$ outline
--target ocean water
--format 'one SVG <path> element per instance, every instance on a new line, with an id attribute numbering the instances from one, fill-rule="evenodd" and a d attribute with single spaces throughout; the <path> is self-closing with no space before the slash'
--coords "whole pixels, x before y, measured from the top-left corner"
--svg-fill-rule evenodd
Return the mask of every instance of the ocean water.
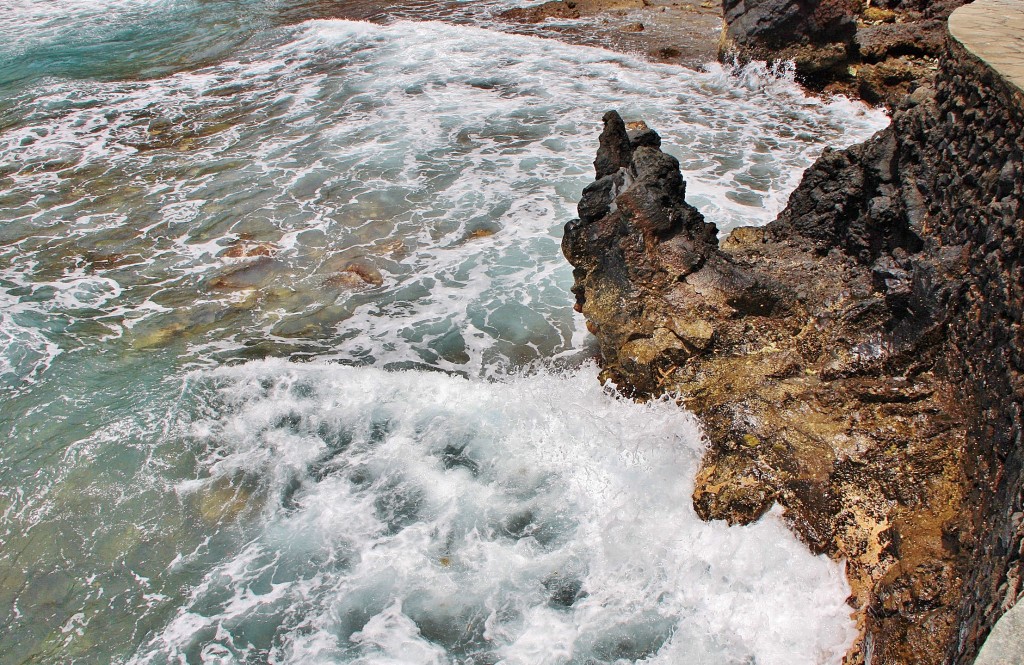
<path id="1" fill-rule="evenodd" d="M 684 168 L 690 201 L 723 230 L 772 220 L 808 164 L 824 148 L 860 141 L 886 124 L 886 117 L 845 100 L 806 98 L 784 70 L 709 68 L 699 72 L 501 31 L 490 16 L 510 3 L 412 3 L 398 7 L 307 0 L 12 0 L 0 11 L 0 431 L 0 663 L 838 663 L 854 634 L 841 565 L 808 554 L 774 514 L 747 528 L 701 523 L 689 508 L 692 479 L 703 448 L 698 423 L 670 402 L 637 405 L 598 385 L 586 329 L 571 309 L 571 271 L 559 253 L 559 237 L 591 172 L 601 114 L 610 107 L 656 128 Z M 374 22 L 323 18 L 340 14 L 370 17 Z"/>

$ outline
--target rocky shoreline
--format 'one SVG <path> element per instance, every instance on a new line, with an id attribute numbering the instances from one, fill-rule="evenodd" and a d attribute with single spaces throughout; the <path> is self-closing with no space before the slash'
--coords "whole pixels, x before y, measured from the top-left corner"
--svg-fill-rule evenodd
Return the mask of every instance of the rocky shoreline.
<path id="1" fill-rule="evenodd" d="M 867 3 L 851 0 L 724 0 L 723 12 L 726 25 L 722 46 L 723 58 L 733 54 L 741 60 L 792 60 L 801 81 L 813 90 L 844 94 L 893 108 L 906 95 L 933 77 L 945 46 L 946 18 L 966 0 L 940 0 L 933 2 L 918 0 L 877 0 Z"/>
<path id="2" fill-rule="evenodd" d="M 695 486 L 694 505 L 701 517 L 743 523 L 757 519 L 774 503 L 782 504 L 792 527 L 812 549 L 846 561 L 860 636 L 846 663 L 971 663 L 993 622 L 1018 599 L 1021 589 L 1022 497 L 1021 404 L 1024 393 L 1024 333 L 1019 322 L 1024 305 L 1019 227 L 1024 213 L 1024 96 L 956 40 L 944 38 L 936 76 L 899 102 L 891 126 L 867 142 L 844 151 L 828 151 L 809 169 L 778 220 L 763 228 L 740 228 L 719 242 L 716 228 L 685 202 L 685 183 L 654 132 L 639 124 L 629 129 L 614 112 L 605 116 L 594 182 L 584 190 L 577 219 L 567 225 L 562 250 L 574 267 L 576 303 L 600 343 L 604 378 L 640 398 L 674 391 L 704 422 L 710 445 Z"/>
<path id="3" fill-rule="evenodd" d="M 654 60 L 698 67 L 715 59 L 743 63 L 753 60 L 793 61 L 798 79 L 812 92 L 858 97 L 869 103 L 894 108 L 904 96 L 932 79 L 945 46 L 946 18 L 966 0 L 877 0 L 871 3 L 848 0 L 622 0 L 620 0 L 555 0 L 499 13 L 498 18 L 509 24 L 527 26 L 572 43 L 598 45 L 615 50 L 641 54 Z"/>
<path id="4" fill-rule="evenodd" d="M 722 20 L 721 0 L 554 0 L 543 4 L 503 11 L 497 17 L 509 25 L 526 26 L 571 43 L 603 47 L 622 52 L 638 54 L 656 61 L 683 65 L 695 69 L 715 60 L 719 51 Z"/>

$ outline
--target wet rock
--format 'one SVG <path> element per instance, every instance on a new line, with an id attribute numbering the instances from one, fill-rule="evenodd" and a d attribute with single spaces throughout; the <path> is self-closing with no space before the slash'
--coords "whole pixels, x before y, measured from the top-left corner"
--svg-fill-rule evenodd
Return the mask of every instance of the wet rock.
<path id="1" fill-rule="evenodd" d="M 945 21 L 933 19 L 910 23 L 894 23 L 864 26 L 859 29 L 856 36 L 860 57 L 866 62 L 877 62 L 895 57 L 906 56 L 924 56 L 939 57 L 945 44 Z"/>
<path id="2" fill-rule="evenodd" d="M 499 18 L 528 23 L 538 23 L 550 19 L 578 19 L 581 15 L 574 2 L 570 1 L 558 0 L 531 7 L 515 8 L 500 13 Z"/>
<path id="3" fill-rule="evenodd" d="M 578 19 L 582 16 L 593 15 L 603 12 L 640 9 L 646 6 L 642 0 L 557 0 L 530 7 L 514 8 L 500 13 L 499 17 L 503 19 L 528 23 L 539 23 L 549 19 L 562 20 Z"/>
<path id="4" fill-rule="evenodd" d="M 724 0 L 723 8 L 726 25 L 723 46 L 723 56 L 738 55 L 744 60 L 793 60 L 802 76 L 814 76 L 845 65 L 852 54 L 860 4 L 852 0 Z"/>
<path id="5" fill-rule="evenodd" d="M 649 393 L 657 388 L 659 378 L 674 362 L 685 357 L 691 344 L 672 331 L 671 318 L 659 307 L 648 307 L 639 290 L 652 283 L 664 288 L 701 269 L 714 272 L 717 266 L 704 266 L 705 245 L 717 245 L 717 230 L 694 208 L 685 202 L 685 188 L 676 159 L 654 147 L 661 141 L 650 128 L 636 126 L 633 143 L 618 112 L 606 113 L 595 168 L 598 179 L 585 189 L 578 210 L 581 218 L 567 224 L 562 246 L 565 255 L 575 267 L 577 306 L 587 317 L 589 326 L 615 332 L 600 336 L 604 357 L 618 359 L 605 365 L 605 376 L 612 377 L 627 371 L 639 384 L 628 388 Z M 587 279 L 591 276 L 607 276 L 611 279 Z"/>
<path id="6" fill-rule="evenodd" d="M 858 95 L 870 103 L 894 107 L 915 87 L 914 82 L 927 83 L 934 73 L 933 60 L 944 51 L 946 40 L 945 19 L 953 9 L 964 4 L 964 0 L 929 2 L 913 0 L 891 0 L 868 4 L 844 0 L 725 0 L 723 6 L 726 29 L 719 56 L 726 61 L 738 56 L 739 60 L 794 61 L 798 77 L 812 89 Z"/>
<path id="7" fill-rule="evenodd" d="M 727 24 L 727 36 L 739 45 L 778 48 L 796 43 L 850 43 L 856 30 L 857 4 L 838 0 L 724 0 L 723 9 Z"/>
<path id="8" fill-rule="evenodd" d="M 366 262 L 355 260 L 347 263 L 342 270 L 327 277 L 324 282 L 326 286 L 346 288 L 363 288 L 369 286 L 382 286 L 384 279 L 382 273 L 372 265 Z"/>
<path id="9" fill-rule="evenodd" d="M 244 241 L 238 241 L 231 245 L 221 256 L 224 258 L 241 258 L 264 257 L 271 257 L 277 254 L 277 249 L 270 243 L 256 243 Z"/>
<path id="10" fill-rule="evenodd" d="M 469 230 L 464 237 L 465 240 L 470 241 L 490 237 L 494 235 L 499 230 L 497 227 L 484 226 Z"/>
<path id="11" fill-rule="evenodd" d="M 595 183 L 585 188 L 578 219 L 566 224 L 562 251 L 573 266 L 575 303 L 599 343 L 603 379 L 640 399 L 672 391 L 702 419 L 710 444 L 695 483 L 693 505 L 701 517 L 746 524 L 779 502 L 792 528 L 815 550 L 845 561 L 861 637 L 847 663 L 969 663 L 992 622 L 1021 587 L 1022 523 L 1010 519 L 1024 488 L 1024 452 L 1019 446 L 1024 398 L 1023 291 L 1019 285 L 1024 263 L 1019 235 L 1024 189 L 1024 102 L 1010 86 L 1001 86 L 976 61 L 950 46 L 934 87 L 924 86 L 901 104 L 891 126 L 860 146 L 825 153 L 807 172 L 780 217 L 763 229 L 738 229 L 719 244 L 715 227 L 687 204 L 678 165 L 638 125 L 632 135 L 614 112 L 605 116 Z"/>
<path id="12" fill-rule="evenodd" d="M 180 339 L 182 335 L 187 329 L 186 325 L 180 322 L 176 322 L 169 325 L 152 330 L 144 329 L 135 331 L 131 339 L 133 348 L 138 349 L 150 349 L 167 345 L 175 340 Z"/>
<path id="13" fill-rule="evenodd" d="M 220 477 L 204 486 L 196 495 L 196 505 L 199 515 L 205 524 L 212 525 L 233 520 L 246 510 L 253 499 L 252 489 L 241 479 L 232 479 L 225 477 Z"/>
<path id="14" fill-rule="evenodd" d="M 679 59 L 683 54 L 678 48 L 669 46 L 655 48 L 648 53 L 651 57 L 661 61 L 669 61 Z"/>
<path id="15" fill-rule="evenodd" d="M 583 589 L 581 580 L 575 577 L 556 572 L 545 578 L 543 584 L 549 595 L 551 604 L 556 607 L 569 608 L 578 600 L 588 595 Z"/>
<path id="16" fill-rule="evenodd" d="M 617 173 L 619 169 L 627 167 L 632 154 L 632 150 L 624 123 L 617 113 L 608 111 L 603 118 L 604 128 L 600 139 L 598 152 L 594 164 L 598 181 L 607 176 Z"/>
<path id="17" fill-rule="evenodd" d="M 866 64 L 858 67 L 855 75 L 858 95 L 865 101 L 874 104 L 884 104 L 891 107 L 898 105 L 906 95 L 918 86 L 919 82 L 929 80 L 935 68 L 931 63 L 925 63 L 918 60 L 901 57 L 892 58 L 873 64 Z"/>
<path id="18" fill-rule="evenodd" d="M 106 270 L 120 267 L 128 263 L 142 258 L 138 255 L 129 256 L 119 253 L 84 252 L 82 258 L 91 269 L 96 270 Z"/>

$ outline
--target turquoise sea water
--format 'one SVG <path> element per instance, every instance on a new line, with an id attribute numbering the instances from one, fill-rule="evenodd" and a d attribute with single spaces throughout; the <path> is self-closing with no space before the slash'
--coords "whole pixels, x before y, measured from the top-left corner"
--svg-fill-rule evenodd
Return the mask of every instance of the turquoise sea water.
<path id="1" fill-rule="evenodd" d="M 849 102 L 809 100 L 787 79 L 756 68 L 697 72 L 499 31 L 489 17 L 501 5 L 417 3 L 401 7 L 278 0 L 13 0 L 0 9 L 0 429 L 0 663 L 130 662 L 385 663 L 837 662 L 852 636 L 840 567 L 807 554 L 774 516 L 742 530 L 697 521 L 687 499 L 702 445 L 696 425 L 673 405 L 625 403 L 597 385 L 584 326 L 571 312 L 571 273 L 558 251 L 560 232 L 588 180 L 601 114 L 610 107 L 656 126 L 686 171 L 689 199 L 722 228 L 768 222 L 822 146 L 850 144 L 884 125 L 885 118 Z"/>

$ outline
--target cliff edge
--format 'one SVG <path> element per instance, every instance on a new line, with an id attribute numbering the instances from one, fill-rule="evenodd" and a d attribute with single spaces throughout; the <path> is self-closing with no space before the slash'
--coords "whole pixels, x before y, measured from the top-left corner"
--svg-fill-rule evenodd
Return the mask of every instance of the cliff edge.
<path id="1" fill-rule="evenodd" d="M 562 249 L 574 268 L 576 302 L 601 346 L 603 376 L 639 398 L 674 391 L 703 419 L 710 443 L 695 485 L 694 506 L 701 517 L 742 523 L 757 519 L 775 502 L 784 506 L 790 524 L 812 549 L 845 560 L 861 636 L 846 663 L 970 663 L 995 620 L 1021 596 L 1022 490 L 1021 408 L 1024 403 L 1024 267 L 1021 263 L 1024 189 L 1024 96 L 1005 66 L 991 63 L 965 36 L 980 18 L 960 25 L 954 13 L 952 38 L 947 41 L 933 87 L 922 87 L 900 105 L 890 126 L 862 145 L 825 153 L 807 172 L 779 219 L 763 228 L 740 228 L 720 242 L 716 228 L 685 202 L 685 185 L 674 159 L 660 150 L 658 134 L 639 124 L 630 131 L 614 111 L 606 115 L 596 166 L 597 180 L 584 190 L 577 219 L 566 226 Z M 1006 15 L 998 0 L 980 0 L 969 8 L 983 16 Z"/>

